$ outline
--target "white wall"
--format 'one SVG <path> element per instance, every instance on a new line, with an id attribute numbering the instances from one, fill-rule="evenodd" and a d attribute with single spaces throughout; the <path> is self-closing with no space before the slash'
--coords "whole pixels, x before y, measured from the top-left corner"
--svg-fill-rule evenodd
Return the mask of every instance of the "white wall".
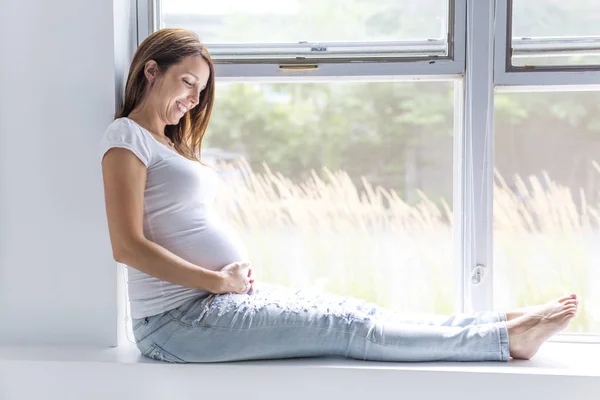
<path id="1" fill-rule="evenodd" d="M 101 135 L 111 121 L 115 108 L 115 65 L 122 65 L 129 41 L 126 37 L 129 1 L 121 0 L 110 1 L 106 0 L 1 0 L 0 8 L 0 344 L 44 344 L 81 343 L 105 346 L 117 345 L 117 271 L 108 240 L 100 166 L 96 151 Z M 115 48 L 114 21 L 118 35 Z"/>

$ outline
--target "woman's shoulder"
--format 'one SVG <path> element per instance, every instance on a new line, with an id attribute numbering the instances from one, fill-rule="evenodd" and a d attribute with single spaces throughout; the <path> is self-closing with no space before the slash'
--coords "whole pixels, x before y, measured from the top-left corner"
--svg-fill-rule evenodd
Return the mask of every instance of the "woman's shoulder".
<path id="1" fill-rule="evenodd" d="M 138 125 L 133 121 L 125 117 L 115 119 L 107 128 L 102 138 L 100 147 L 101 156 L 112 147 L 121 147 L 129 149 L 133 152 L 148 166 L 152 159 L 152 154 L 151 143 Z"/>
<path id="2" fill-rule="evenodd" d="M 111 122 L 108 126 L 106 130 L 106 132 L 110 131 L 119 130 L 125 130 L 136 131 L 137 126 L 133 121 L 126 117 L 119 117 L 121 118 L 117 118 Z"/>
<path id="3" fill-rule="evenodd" d="M 149 146 L 150 144 L 148 139 L 139 125 L 132 120 L 126 117 L 122 117 L 116 119 L 110 123 L 104 133 L 104 140 L 112 140 L 117 139 L 141 142 Z"/>

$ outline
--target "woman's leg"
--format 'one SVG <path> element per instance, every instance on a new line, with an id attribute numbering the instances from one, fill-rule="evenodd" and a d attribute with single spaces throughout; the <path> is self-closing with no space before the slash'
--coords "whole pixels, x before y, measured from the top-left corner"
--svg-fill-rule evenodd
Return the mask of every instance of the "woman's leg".
<path id="1" fill-rule="evenodd" d="M 395 361 L 477 361 L 509 359 L 508 331 L 504 321 L 477 325 L 463 325 L 468 318 L 451 318 L 434 320 L 405 321 L 402 317 L 356 300 L 327 295 L 305 297 L 298 293 L 278 287 L 267 287 L 256 291 L 251 295 L 220 295 L 193 302 L 155 318 L 147 327 L 142 324 L 136 333 L 140 348 L 146 355 L 167 361 L 182 362 L 216 362 L 246 360 L 325 356 L 340 356 L 364 360 Z"/>
<path id="2" fill-rule="evenodd" d="M 368 315 L 378 319 L 382 319 L 392 323 L 392 321 L 409 324 L 421 324 L 435 326 L 449 326 L 464 327 L 470 325 L 481 325 L 490 323 L 503 322 L 507 320 L 507 314 L 503 312 L 480 312 L 468 314 L 462 313 L 456 313 L 451 315 L 418 313 L 412 314 L 396 312 L 358 298 L 313 292 L 301 290 L 302 291 L 291 291 L 297 296 L 304 297 L 308 300 L 318 304 L 322 302 L 335 305 L 348 311 L 354 310 L 359 313 Z M 281 290 L 285 291 L 290 289 L 282 288 L 263 284 L 264 290 Z"/>

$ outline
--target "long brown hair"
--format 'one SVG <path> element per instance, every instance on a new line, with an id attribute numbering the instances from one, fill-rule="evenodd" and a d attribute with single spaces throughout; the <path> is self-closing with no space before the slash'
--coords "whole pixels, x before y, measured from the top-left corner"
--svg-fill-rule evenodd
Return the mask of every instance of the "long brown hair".
<path id="1" fill-rule="evenodd" d="M 127 80 L 123 105 L 120 111 L 115 114 L 115 119 L 128 116 L 141 102 L 149 84 L 144 73 L 145 64 L 152 59 L 157 63 L 160 72 L 164 73 L 170 66 L 180 63 L 186 56 L 197 55 L 203 57 L 210 69 L 210 74 L 205 88 L 200 94 L 198 105 L 190 110 L 182 117 L 177 125 L 166 125 L 165 130 L 166 136 L 173 141 L 176 150 L 182 155 L 188 159 L 201 162 L 200 153 L 203 137 L 206 131 L 213 108 L 215 87 L 214 65 L 208 51 L 201 43 L 197 35 L 190 30 L 178 28 L 166 28 L 154 32 L 143 41 L 135 52 L 130 68 Z"/>

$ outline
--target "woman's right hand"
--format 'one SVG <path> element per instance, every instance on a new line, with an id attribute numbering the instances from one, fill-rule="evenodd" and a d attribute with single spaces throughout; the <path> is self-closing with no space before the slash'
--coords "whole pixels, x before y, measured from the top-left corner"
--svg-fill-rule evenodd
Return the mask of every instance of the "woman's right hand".
<path id="1" fill-rule="evenodd" d="M 219 272 L 222 277 L 222 282 L 221 287 L 216 294 L 234 293 L 239 294 L 246 294 L 251 290 L 253 281 L 254 281 L 251 277 L 252 270 L 249 268 L 250 262 L 234 262 L 223 267 Z"/>

